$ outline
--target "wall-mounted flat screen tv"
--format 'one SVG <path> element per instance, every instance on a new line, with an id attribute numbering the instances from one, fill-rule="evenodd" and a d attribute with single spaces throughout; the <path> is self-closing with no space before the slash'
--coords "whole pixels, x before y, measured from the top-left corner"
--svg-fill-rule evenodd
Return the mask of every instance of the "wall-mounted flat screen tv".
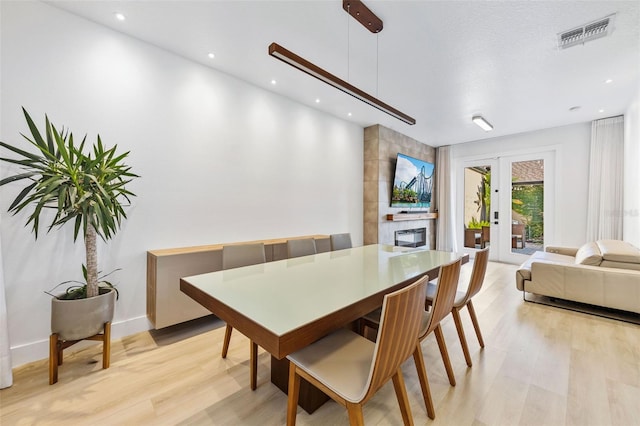
<path id="1" fill-rule="evenodd" d="M 434 170 L 434 164 L 426 161 L 421 160 L 399 153 L 398 152 L 394 177 L 391 201 L 391 207 L 425 208 L 429 208 L 431 204 Z"/>

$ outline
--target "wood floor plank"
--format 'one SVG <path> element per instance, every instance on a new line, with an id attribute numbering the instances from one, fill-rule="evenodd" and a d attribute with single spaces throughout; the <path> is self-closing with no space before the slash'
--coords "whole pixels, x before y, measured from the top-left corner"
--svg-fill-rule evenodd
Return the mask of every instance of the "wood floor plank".
<path id="1" fill-rule="evenodd" d="M 609 399 L 609 406 L 613 425 L 635 425 L 640 424 L 640 388 L 613 380 L 607 380 L 607 391 Z"/>
<path id="2" fill-rule="evenodd" d="M 560 395 L 543 388 L 531 384 L 524 402 L 524 407 L 520 418 L 519 425 L 526 426 L 553 425 L 558 425 L 563 424 L 566 417 L 566 395 Z"/>
<path id="3" fill-rule="evenodd" d="M 612 424 L 603 362 L 601 354 L 595 351 L 587 351 L 572 348 L 566 421 L 568 425 L 584 426 L 589 425 L 608 425 Z"/>
<path id="4" fill-rule="evenodd" d="M 515 423 L 521 416 L 529 387 L 529 384 L 515 378 L 499 375 L 495 380 L 485 398 L 478 414 L 477 418 L 485 424 L 492 425 L 507 425 Z"/>
<path id="5" fill-rule="evenodd" d="M 516 266 L 490 262 L 482 291 L 473 300 L 487 347 L 479 347 L 466 311 L 461 313 L 473 363 L 471 368 L 466 366 L 453 322 L 449 316 L 442 325 L 457 382 L 455 388 L 449 384 L 435 340 L 432 335 L 423 342 L 423 352 L 436 410 L 436 420 L 428 420 L 412 358 L 403 365 L 403 374 L 415 424 L 452 425 L 628 425 L 640 423 L 640 326 L 547 306 L 524 302 L 514 283 Z M 227 359 L 219 357 L 225 327 L 221 321 L 210 317 L 162 330 L 139 333 L 112 342 L 111 367 L 102 371 L 100 343 L 92 342 L 77 352 L 66 353 L 57 384 L 48 386 L 48 360 L 43 360 L 14 369 L 14 386 L 0 391 L 0 422 L 1 426 L 78 424 L 105 425 L 283 425 L 286 421 L 286 396 L 270 383 L 268 354 L 261 350 L 258 359 L 258 387 L 254 392 L 249 389 L 249 365 L 248 338 L 234 332 Z M 367 425 L 400 425 L 402 420 L 392 385 L 388 384 L 364 406 L 364 417 Z M 329 425 L 348 424 L 346 409 L 329 401 L 312 415 L 298 410 L 298 425 Z M 467 284 L 472 263 L 463 266 L 461 288 Z"/>

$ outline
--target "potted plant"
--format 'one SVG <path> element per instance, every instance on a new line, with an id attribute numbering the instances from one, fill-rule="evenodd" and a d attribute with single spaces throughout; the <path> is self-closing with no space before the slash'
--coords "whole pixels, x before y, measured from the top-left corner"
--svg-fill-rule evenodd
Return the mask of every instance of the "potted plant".
<path id="1" fill-rule="evenodd" d="M 52 216 L 46 232 L 70 222 L 74 227 L 74 242 L 82 230 L 86 253 L 86 265 L 82 266 L 85 283 L 71 287 L 64 293 L 52 298 L 52 337 L 55 333 L 63 341 L 75 341 L 96 335 L 112 319 L 115 291 L 110 284 L 99 279 L 96 244 L 97 235 L 106 241 L 114 236 L 126 214 L 124 208 L 134 194 L 124 188 L 136 176 L 124 162 L 130 152 L 116 153 L 117 146 L 107 149 L 103 145 L 99 134 L 95 144 L 85 152 L 86 135 L 80 144 L 76 143 L 71 132 L 56 129 L 46 116 L 44 134 L 39 131 L 27 111 L 22 109 L 32 137 L 22 135 L 36 151 L 30 152 L 1 141 L 1 146 L 16 154 L 18 158 L 0 158 L 0 160 L 20 166 L 21 172 L 0 180 L 0 186 L 18 181 L 27 181 L 27 185 L 15 198 L 8 209 L 13 215 L 31 207 L 32 209 L 25 226 L 30 226 L 37 240 L 41 219 L 46 211 L 54 211 L 45 220 Z"/>

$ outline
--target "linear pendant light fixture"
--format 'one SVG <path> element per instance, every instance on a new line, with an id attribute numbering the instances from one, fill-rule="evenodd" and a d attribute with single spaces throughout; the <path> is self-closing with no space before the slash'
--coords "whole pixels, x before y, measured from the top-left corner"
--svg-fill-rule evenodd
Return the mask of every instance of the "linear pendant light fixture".
<path id="1" fill-rule="evenodd" d="M 396 109 L 367 93 L 312 63 L 274 42 L 269 47 L 269 55 L 274 57 L 326 83 L 378 109 L 410 125 L 413 125 L 417 122 L 414 118 Z"/>
<path id="2" fill-rule="evenodd" d="M 485 119 L 481 116 L 477 115 L 472 117 L 472 121 L 481 128 L 487 132 L 493 130 L 493 126 Z"/>
<path id="3" fill-rule="evenodd" d="M 371 95 L 345 81 L 312 63 L 274 42 L 269 47 L 269 55 L 274 57 L 342 91 L 410 125 L 414 125 L 416 121 L 414 118 L 394 108 Z M 372 33 L 376 34 L 383 30 L 383 22 L 369 9 L 363 4 L 361 0 L 343 0 L 343 9 Z"/>

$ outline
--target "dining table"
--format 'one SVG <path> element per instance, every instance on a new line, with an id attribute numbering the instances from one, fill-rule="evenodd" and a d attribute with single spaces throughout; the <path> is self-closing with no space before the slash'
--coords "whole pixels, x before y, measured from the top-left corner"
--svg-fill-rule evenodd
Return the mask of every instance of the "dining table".
<path id="1" fill-rule="evenodd" d="M 453 252 L 377 244 L 357 247 L 185 277 L 180 279 L 180 290 L 271 354 L 271 381 L 286 394 L 288 386 L 288 366 L 287 355 L 305 347 L 339 328 L 353 326 L 358 319 L 382 305 L 384 295 L 400 289 L 424 275 L 432 279 L 437 277 L 440 266 L 461 258 L 463 263 L 468 262 L 468 255 Z M 299 405 L 311 414 L 329 398 L 305 381 L 301 384 Z"/>

